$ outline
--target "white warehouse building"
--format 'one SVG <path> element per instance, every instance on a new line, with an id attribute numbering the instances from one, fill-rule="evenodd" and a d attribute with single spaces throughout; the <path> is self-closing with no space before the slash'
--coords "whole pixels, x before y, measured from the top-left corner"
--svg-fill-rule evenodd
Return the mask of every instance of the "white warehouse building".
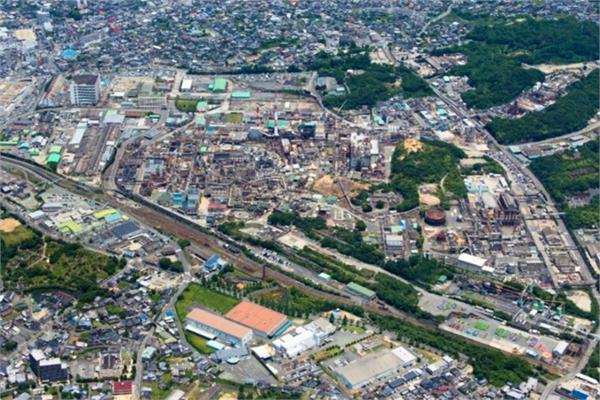
<path id="1" fill-rule="evenodd" d="M 285 335 L 277 339 L 272 342 L 273 347 L 280 352 L 291 358 L 296 356 L 308 350 L 321 344 L 324 339 L 336 331 L 336 327 L 324 318 L 319 318 L 308 324 L 300 327 L 299 327 L 293 332 Z"/>

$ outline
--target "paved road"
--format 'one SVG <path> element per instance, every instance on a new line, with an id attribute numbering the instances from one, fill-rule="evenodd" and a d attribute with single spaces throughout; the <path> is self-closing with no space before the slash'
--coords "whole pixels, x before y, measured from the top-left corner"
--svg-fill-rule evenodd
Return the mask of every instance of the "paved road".
<path id="1" fill-rule="evenodd" d="M 543 185 L 533 173 L 525 166 L 518 161 L 511 152 L 507 150 L 505 146 L 500 145 L 494 137 L 485 129 L 481 123 L 473 119 L 471 115 L 462 107 L 458 105 L 435 87 L 431 86 L 436 95 L 441 99 L 455 112 L 464 118 L 470 119 L 479 129 L 485 136 L 490 145 L 490 149 L 498 151 L 506 160 L 497 159 L 505 168 L 510 169 L 507 160 L 511 166 L 517 169 L 519 173 L 529 179 L 535 187 L 546 199 L 546 206 L 550 214 L 558 215 L 559 212 L 552 198 Z M 577 247 L 566 226 L 562 218 L 558 217 L 554 219 L 558 227 L 558 231 L 563 233 L 563 237 L 566 242 L 567 247 L 573 249 Z M 579 251 L 573 253 L 576 258 L 576 264 L 580 266 L 584 280 L 589 283 L 593 283 L 594 281 Z M 600 297 L 596 298 L 600 301 Z"/>
<path id="2" fill-rule="evenodd" d="M 153 336 L 154 332 L 154 328 L 152 328 L 146 335 L 143 339 L 138 350 L 136 360 L 136 375 L 134 381 L 134 391 L 135 389 L 134 398 L 138 400 L 142 398 L 141 392 L 142 388 L 143 366 L 144 366 L 142 356 L 143 351 L 145 348 L 148 342 Z"/>
<path id="3" fill-rule="evenodd" d="M 452 10 L 453 4 L 450 4 L 446 10 L 437 16 L 430 20 L 424 25 L 416 36 L 419 36 L 424 33 L 429 26 L 434 23 L 444 18 L 449 15 Z"/>
<path id="4" fill-rule="evenodd" d="M 576 136 L 585 134 L 600 129 L 600 121 L 591 124 L 581 129 L 581 130 L 569 133 L 559 136 L 547 139 L 542 140 L 540 141 L 530 142 L 519 144 L 521 146 L 528 146 L 545 144 L 552 143 L 560 141 L 564 141 L 566 139 Z"/>
<path id="5" fill-rule="evenodd" d="M 478 122 L 472 119 L 470 115 L 461 107 L 442 93 L 436 88 L 431 86 L 435 93 L 457 114 L 474 122 L 481 132 L 483 132 L 490 144 L 490 148 L 498 151 L 508 160 L 510 164 L 531 181 L 539 192 L 543 194 L 547 200 L 546 206 L 551 214 L 559 215 L 558 210 L 552 198 L 538 179 L 529 169 L 518 161 L 505 147 L 500 145 L 492 135 Z M 579 361 L 575 369 L 565 376 L 555 381 L 549 383 L 541 399 L 545 399 L 553 392 L 557 385 L 572 378 L 584 368 L 597 342 L 597 335 L 600 330 L 600 325 L 596 329 L 596 339 L 593 339 L 589 345 L 584 356 Z M 580 266 L 580 269 L 583 279 L 591 285 L 592 294 L 599 303 L 600 301 L 600 294 L 593 285 L 595 281 L 592 276 L 579 251 L 573 251 L 576 260 L 576 265 Z M 566 242 L 567 248 L 576 249 L 575 243 L 568 230 L 562 218 L 556 216 L 555 221 L 558 226 L 558 231 Z M 506 168 L 507 161 L 498 160 Z M 546 251 L 542 248 L 542 252 Z"/>
<path id="6" fill-rule="evenodd" d="M 241 269 L 257 277 L 262 274 L 263 265 L 258 263 L 242 254 L 234 253 L 230 250 L 223 247 L 222 242 L 217 236 L 223 236 L 224 241 L 229 239 L 217 231 L 207 233 L 194 224 L 188 224 L 180 221 L 181 216 L 168 209 L 160 212 L 145 206 L 142 202 L 132 207 L 129 200 L 125 204 L 114 198 L 106 198 L 107 204 L 121 209 L 146 225 L 154 227 L 159 227 L 181 238 L 190 240 L 194 245 L 206 248 L 213 253 L 225 258 Z M 301 282 L 277 270 L 267 266 L 266 269 L 269 277 L 284 287 L 295 287 L 308 296 L 319 298 L 336 302 L 342 305 L 357 305 L 362 307 L 366 310 L 383 316 L 396 318 L 408 321 L 415 325 L 431 329 L 435 328 L 432 324 L 418 319 L 411 315 L 391 307 L 385 310 L 372 303 L 365 304 L 362 300 L 346 296 L 342 296 L 316 289 Z M 23 163 L 22 168 L 33 173 L 53 176 L 54 174 L 38 166 Z M 53 180 L 59 185 L 67 185 L 72 181 L 63 177 L 54 177 Z M 537 364 L 536 360 L 527 359 L 530 363 Z M 182 327 L 177 326 L 183 338 Z M 175 301 L 171 297 L 171 305 Z M 182 285 L 178 290 L 184 290 Z"/>
<path id="7" fill-rule="evenodd" d="M 576 366 L 573 370 L 563 377 L 556 380 L 552 381 L 545 387 L 540 399 L 543 400 L 547 399 L 555 390 L 560 384 L 567 382 L 575 377 L 585 367 L 591 356 L 594 349 L 598 342 L 594 341 L 586 350 L 584 354 L 578 361 Z"/>

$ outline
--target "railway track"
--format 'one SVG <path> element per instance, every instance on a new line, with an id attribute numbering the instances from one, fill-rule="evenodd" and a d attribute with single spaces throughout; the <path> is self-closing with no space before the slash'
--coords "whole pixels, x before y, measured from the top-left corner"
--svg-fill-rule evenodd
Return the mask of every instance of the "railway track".
<path id="1" fill-rule="evenodd" d="M 202 246 L 219 255 L 231 261 L 239 268 L 253 276 L 258 277 L 262 276 L 263 266 L 241 254 L 235 254 L 223 247 L 214 233 L 203 232 L 203 228 L 172 211 L 163 209 L 141 197 L 121 190 L 113 191 L 137 203 L 135 207 L 122 201 L 105 191 L 100 193 L 82 184 L 73 181 L 28 160 L 21 159 L 12 155 L 8 157 L 4 154 L 0 154 L 0 160 L 8 164 L 12 164 L 35 174 L 57 185 L 86 197 L 97 196 L 95 200 L 120 209 L 133 216 L 141 222 L 157 229 L 167 231 L 181 238 L 186 239 L 198 246 Z M 359 304 L 351 299 L 318 290 L 265 265 L 267 276 L 285 288 L 295 287 L 307 295 L 345 305 L 359 305 L 367 311 L 386 317 L 397 318 L 426 329 L 434 330 L 439 328 L 432 322 L 421 320 L 393 308 L 383 309 L 373 303 Z M 562 375 L 564 371 L 558 368 L 524 356 L 519 356 L 509 352 L 503 352 L 509 355 L 520 357 L 531 364 L 539 366 L 556 375 Z M 461 340 L 466 340 L 476 345 L 482 346 L 477 342 L 461 336 Z"/>

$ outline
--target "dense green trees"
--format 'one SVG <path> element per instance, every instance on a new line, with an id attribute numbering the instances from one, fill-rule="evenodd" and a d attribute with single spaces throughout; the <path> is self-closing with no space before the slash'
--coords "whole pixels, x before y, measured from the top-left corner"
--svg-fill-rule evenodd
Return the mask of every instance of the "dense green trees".
<path id="1" fill-rule="evenodd" d="M 383 274 L 378 274 L 376 277 L 376 284 L 372 286 L 376 293 L 378 298 L 400 310 L 417 316 L 421 316 L 422 312 L 418 306 L 418 293 L 412 286 L 401 281 L 393 277 Z"/>
<path id="2" fill-rule="evenodd" d="M 600 343 L 594 343 L 595 348 L 587 364 L 582 372 L 583 373 L 597 380 L 600 380 L 600 375 L 599 371 L 600 365 Z"/>
<path id="3" fill-rule="evenodd" d="M 184 270 L 181 261 L 176 261 L 174 262 L 170 260 L 172 259 L 166 258 L 161 258 L 159 261 L 159 268 L 175 272 L 183 272 Z"/>
<path id="4" fill-rule="evenodd" d="M 462 98 L 469 107 L 484 109 L 506 103 L 518 96 L 524 90 L 533 86 L 536 82 L 544 80 L 544 74 L 534 69 L 523 69 L 519 61 L 504 54 L 502 49 L 472 42 L 457 49 L 468 57 L 468 61 L 466 65 L 455 68 L 449 73 L 455 75 L 466 75 L 469 79 L 469 84 L 475 88 L 462 93 Z"/>
<path id="5" fill-rule="evenodd" d="M 468 34 L 468 38 L 477 42 L 484 42 L 490 45 L 506 47 L 509 52 L 516 52 L 515 56 L 519 61 L 531 64 L 550 63 L 561 64 L 599 59 L 598 39 L 599 40 L 598 26 L 591 21 L 579 21 L 573 17 L 555 19 L 537 19 L 529 18 L 519 21 L 512 21 L 491 25 L 478 25 Z"/>
<path id="6" fill-rule="evenodd" d="M 566 207 L 564 218 L 567 225 L 568 226 L 574 229 L 583 228 L 591 228 L 599 225 L 600 196 L 595 194 L 588 205 L 575 207 Z"/>
<path id="7" fill-rule="evenodd" d="M 403 200 L 397 207 L 397 211 L 405 211 L 419 206 L 418 185 L 426 183 L 440 183 L 444 177 L 444 189 L 453 194 L 457 199 L 466 197 L 467 192 L 458 167 L 460 159 L 465 158 L 465 153 L 456 146 L 440 141 L 423 141 L 423 149 L 416 152 L 407 152 L 402 143 L 397 146 L 392 156 L 391 179 L 391 188 L 402 195 Z"/>
<path id="8" fill-rule="evenodd" d="M 347 92 L 339 95 L 329 95 L 324 98 L 324 104 L 331 108 L 355 109 L 365 106 L 372 107 L 379 101 L 383 101 L 401 93 L 406 98 L 431 95 L 432 92 L 427 83 L 413 72 L 405 67 L 394 67 L 390 65 L 371 63 L 367 48 L 352 47 L 348 53 L 332 56 L 324 52 L 318 53 L 313 62 L 308 65 L 309 69 L 318 71 L 320 76 L 330 76 L 335 78 L 337 82 L 347 88 Z M 347 74 L 348 70 L 352 69 L 353 73 Z M 395 83 L 400 80 L 400 85 Z"/>
<path id="9" fill-rule="evenodd" d="M 46 237 L 44 241 L 46 246 L 45 253 L 47 258 L 41 258 L 42 248 L 43 243 L 41 233 L 22 225 L 16 233 L 3 234 L 1 242 L 2 250 L 2 276 L 7 287 L 12 288 L 19 286 L 26 291 L 39 290 L 64 290 L 79 295 L 79 303 L 91 302 L 96 296 L 108 296 L 108 291 L 98 286 L 98 281 L 108 277 L 124 266 L 126 262 L 113 256 L 108 256 L 88 250 L 78 243 L 70 243 Z"/>
<path id="10" fill-rule="evenodd" d="M 503 168 L 499 163 L 488 156 L 484 156 L 483 158 L 485 161 L 481 163 L 477 163 L 463 168 L 462 173 L 464 175 L 468 175 L 493 174 L 504 175 L 505 172 Z"/>
<path id="11" fill-rule="evenodd" d="M 590 21 L 582 22 L 570 17 L 552 20 L 548 19 L 541 20 L 530 18 L 509 21 L 503 20 L 477 24 L 466 37 L 471 41 L 462 46 L 439 50 L 433 53 L 460 52 L 467 56 L 469 62 L 452 70 L 450 74 L 466 75 L 474 89 L 463 93 L 462 98 L 471 107 L 483 109 L 507 103 L 538 81 L 543 81 L 544 77 L 540 71 L 522 68 L 521 63 L 535 64 L 542 63 L 568 63 L 598 59 L 598 31 L 596 25 Z"/>
<path id="12" fill-rule="evenodd" d="M 18 345 L 17 342 L 16 342 L 12 340 L 8 340 L 4 342 L 2 346 L 3 350 L 7 352 L 11 352 L 16 349 Z"/>
<path id="13" fill-rule="evenodd" d="M 262 294 L 255 299 L 258 303 L 288 315 L 301 317 L 317 313 L 333 310 L 337 308 L 341 308 L 358 316 L 364 316 L 364 311 L 362 307 L 353 305 L 345 306 L 333 301 L 326 300 L 308 296 L 296 288 L 293 287 L 288 289 L 281 287 L 281 296 L 274 297 L 269 293 Z"/>
<path id="14" fill-rule="evenodd" d="M 587 206 L 571 207 L 568 203 L 569 198 L 581 194 L 585 195 L 588 191 L 599 189 L 600 169 L 599 141 L 597 139 L 587 143 L 576 150 L 570 150 L 563 153 L 539 158 L 532 161 L 530 168 L 542 182 L 561 210 L 565 211 L 565 219 L 568 226 L 573 229 L 597 226 L 600 221 L 598 210 L 598 195 L 595 195 Z"/>
<path id="15" fill-rule="evenodd" d="M 285 212 L 275 210 L 268 218 L 268 223 L 272 225 L 281 225 L 286 226 L 293 225 L 303 231 L 319 230 L 325 228 L 325 220 L 320 217 L 302 217 L 296 212 Z"/>
<path id="16" fill-rule="evenodd" d="M 449 266 L 436 260 L 428 258 L 415 256 L 408 259 L 388 260 L 383 266 L 386 270 L 411 282 L 427 287 L 435 283 L 441 275 L 445 275 L 449 278 L 452 278 L 453 274 L 453 269 Z"/>
<path id="17" fill-rule="evenodd" d="M 599 96 L 599 70 L 597 69 L 587 76 L 571 85 L 568 89 L 568 93 L 560 98 L 556 102 L 540 112 L 532 112 L 520 118 L 514 119 L 495 118 L 486 127 L 496 138 L 499 142 L 505 144 L 529 141 L 535 141 L 549 138 L 576 131 L 585 127 L 588 121 L 593 117 L 600 107 Z"/>
<path id="18" fill-rule="evenodd" d="M 22 226 L 9 233 L 4 233 L 0 238 L 0 253 L 3 257 L 0 257 L 0 266 L 5 267 L 9 260 L 16 256 L 19 250 L 23 250 L 34 249 L 40 246 L 42 243 L 41 235 L 36 231 Z M 13 241 L 11 238 L 15 237 Z"/>

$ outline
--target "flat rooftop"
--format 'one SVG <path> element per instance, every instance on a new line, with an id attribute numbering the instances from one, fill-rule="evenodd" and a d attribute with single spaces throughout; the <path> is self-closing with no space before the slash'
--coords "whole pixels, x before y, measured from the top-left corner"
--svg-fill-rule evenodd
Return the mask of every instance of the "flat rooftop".
<path id="1" fill-rule="evenodd" d="M 287 318 L 285 315 L 267 308 L 251 302 L 243 301 L 228 312 L 225 317 L 248 327 L 254 330 L 265 334 L 271 336 L 283 325 L 287 322 Z"/>
<path id="2" fill-rule="evenodd" d="M 232 321 L 226 319 L 220 316 L 198 308 L 195 308 L 187 314 L 186 319 L 191 321 L 200 323 L 211 327 L 219 331 L 240 339 L 251 333 L 250 329 Z"/>
<path id="3" fill-rule="evenodd" d="M 355 360 L 344 366 L 334 369 L 334 372 L 354 388 L 402 367 L 404 361 L 400 358 L 389 349 L 384 349 L 370 354 L 366 356 Z"/>

